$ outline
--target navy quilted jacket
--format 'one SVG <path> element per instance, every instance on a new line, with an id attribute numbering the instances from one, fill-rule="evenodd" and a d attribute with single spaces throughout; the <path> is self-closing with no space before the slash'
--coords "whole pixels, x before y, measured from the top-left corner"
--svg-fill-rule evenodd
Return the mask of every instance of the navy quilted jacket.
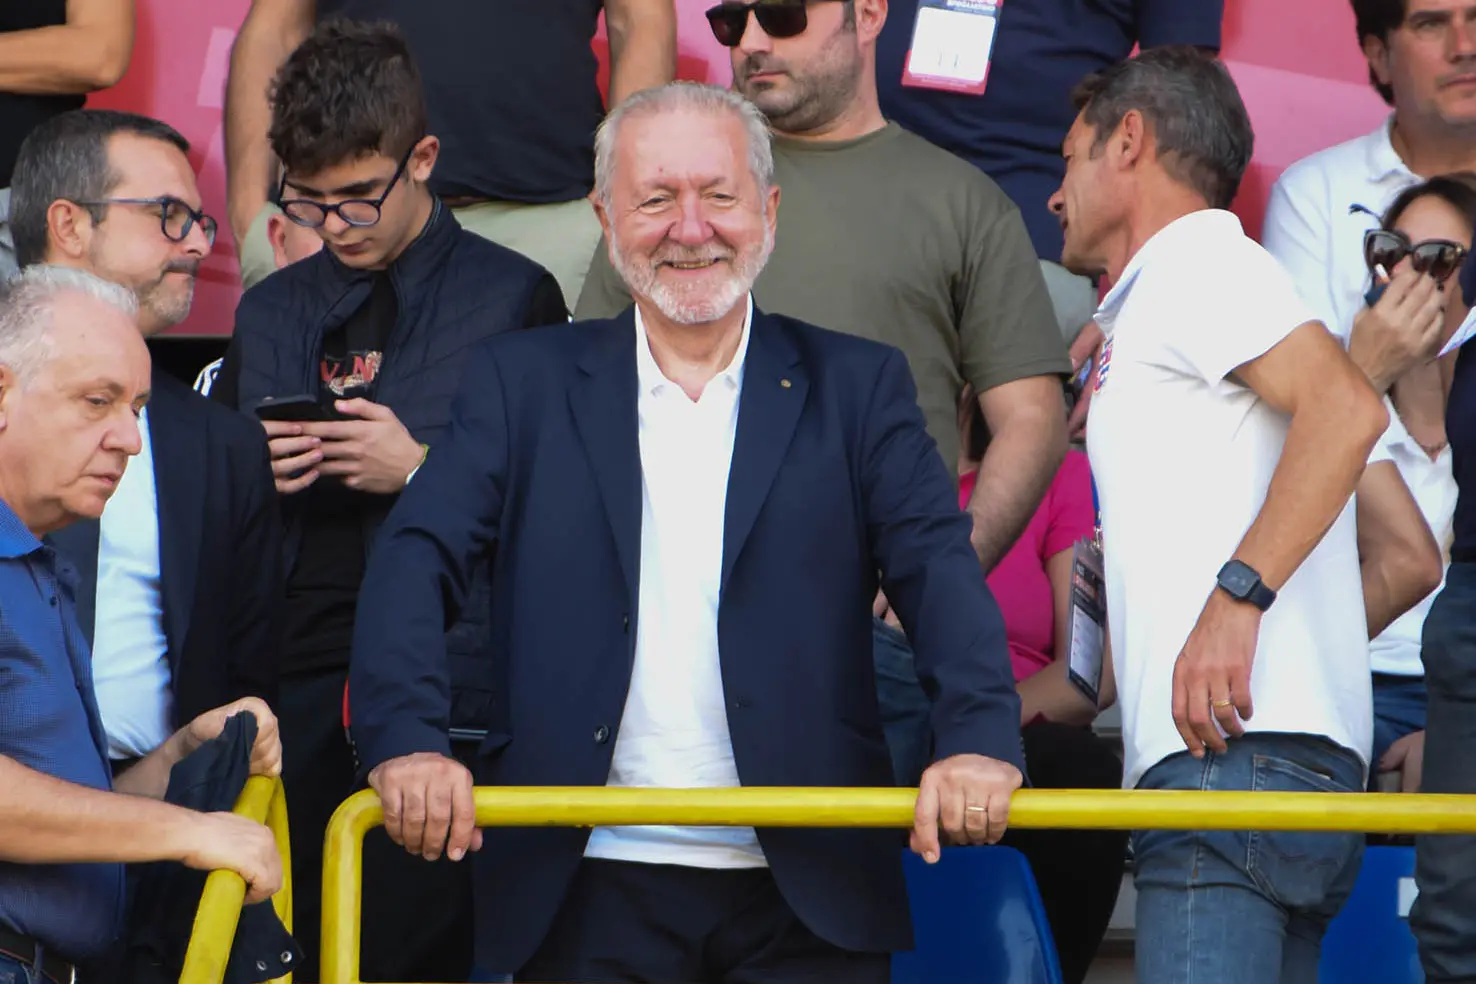
<path id="1" fill-rule="evenodd" d="M 449 210 L 438 203 L 425 231 L 389 268 L 400 312 L 386 344 L 374 400 L 391 408 L 417 441 L 435 448 L 449 422 L 451 404 L 472 351 L 483 340 L 504 331 L 545 323 L 563 303 L 555 281 L 542 267 L 521 255 L 462 229 Z M 340 326 L 368 299 L 374 275 L 346 267 L 326 250 L 277 271 L 244 294 L 237 309 L 234 334 L 211 397 L 248 412 L 265 397 L 319 392 L 318 364 L 325 333 Z M 447 639 L 454 699 L 450 728 L 481 732 L 493 707 L 488 566 L 482 566 L 460 621 L 449 629 Z M 285 558 L 289 574 L 301 543 L 302 495 L 282 501 L 286 532 Z M 366 518 L 366 543 L 370 543 L 396 497 L 384 496 L 382 506 Z"/>

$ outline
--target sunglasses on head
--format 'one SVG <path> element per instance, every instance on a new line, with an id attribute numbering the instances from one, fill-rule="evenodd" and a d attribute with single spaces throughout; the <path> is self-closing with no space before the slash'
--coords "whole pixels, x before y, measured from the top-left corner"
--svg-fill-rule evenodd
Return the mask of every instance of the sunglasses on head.
<path id="1" fill-rule="evenodd" d="M 1386 273 L 1392 273 L 1395 266 L 1408 256 L 1416 272 L 1429 275 L 1438 282 L 1443 282 L 1459 270 L 1467 253 L 1467 248 L 1450 240 L 1435 239 L 1412 243 L 1406 235 L 1395 230 L 1375 229 L 1366 232 L 1364 239 L 1364 256 L 1366 264 L 1372 273 L 1380 265 Z"/>
<path id="2" fill-rule="evenodd" d="M 725 2 L 711 8 L 705 12 L 715 38 L 722 46 L 735 47 L 740 44 L 752 12 L 762 30 L 772 38 L 790 38 L 802 34 L 808 26 L 807 7 L 810 2 L 821 2 L 821 0 L 752 0 L 752 2 Z"/>

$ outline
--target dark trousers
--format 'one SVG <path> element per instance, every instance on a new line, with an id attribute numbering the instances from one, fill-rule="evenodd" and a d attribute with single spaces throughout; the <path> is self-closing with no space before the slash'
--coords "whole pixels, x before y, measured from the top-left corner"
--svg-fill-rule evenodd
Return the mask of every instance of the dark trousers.
<path id="1" fill-rule="evenodd" d="M 1446 586 L 1435 601 L 1425 621 L 1421 646 L 1428 700 L 1422 793 L 1476 795 L 1476 562 L 1456 562 L 1448 570 Z M 1476 982 L 1476 835 L 1424 835 L 1416 838 L 1416 880 L 1419 891 L 1410 914 L 1410 927 L 1416 937 L 1426 980 L 1433 984 L 1451 982 Z"/>
<path id="2" fill-rule="evenodd" d="M 444 860 L 432 863 L 409 855 L 377 827 L 365 838 L 362 918 L 361 979 L 367 981 L 465 981 L 471 971 L 471 866 Z M 305 956 L 293 979 L 308 984 L 318 981 L 321 931 L 321 891 L 324 837 L 332 813 L 355 788 L 355 761 L 342 725 L 342 704 L 346 671 L 284 677 L 280 684 L 279 723 L 283 747 L 283 778 L 291 837 L 295 936 Z"/>
<path id="3" fill-rule="evenodd" d="M 1003 842 L 1021 851 L 1030 863 L 1055 940 L 1065 984 L 1082 984 L 1107 930 L 1124 875 L 1128 831 L 1009 830 Z M 916 786 L 931 757 L 931 704 L 917 679 L 911 648 L 904 633 L 874 618 L 874 667 L 881 716 L 898 786 Z M 1027 775 L 1035 788 L 1120 788 L 1122 774 L 1121 760 L 1107 743 L 1087 728 L 1039 721 L 1022 729 Z"/>
<path id="4" fill-rule="evenodd" d="M 616 984 L 623 983 L 674 984 L 887 984 L 890 976 L 890 954 L 845 951 L 810 933 L 782 898 L 768 869 L 719 870 L 589 859 L 582 862 L 551 928 L 529 963 L 513 979 L 551 984 Z"/>

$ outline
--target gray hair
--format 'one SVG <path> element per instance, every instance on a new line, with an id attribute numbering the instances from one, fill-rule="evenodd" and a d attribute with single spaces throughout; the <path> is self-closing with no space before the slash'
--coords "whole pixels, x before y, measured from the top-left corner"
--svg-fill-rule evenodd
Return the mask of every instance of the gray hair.
<path id="1" fill-rule="evenodd" d="M 58 300 L 66 294 L 80 294 L 111 306 L 132 319 L 137 318 L 138 304 L 132 291 L 81 270 L 51 265 L 31 265 L 0 285 L 0 363 L 14 371 L 22 386 L 27 385 L 52 356 L 51 332 L 54 310 Z"/>
<path id="2" fill-rule="evenodd" d="M 1249 117 L 1235 83 L 1222 63 L 1212 56 L 1188 45 L 1155 47 L 1082 80 L 1072 97 L 1085 122 L 1095 129 L 1094 156 L 1102 148 L 1128 112 L 1140 111 L 1153 135 L 1161 162 L 1170 176 L 1201 194 L 1212 208 L 1229 208 L 1253 153 L 1254 136 Z"/>
<path id="3" fill-rule="evenodd" d="M 602 203 L 609 205 L 614 168 L 614 148 L 621 124 L 628 118 L 685 110 L 714 115 L 730 113 L 742 123 L 747 135 L 749 167 L 761 193 L 766 193 L 773 183 L 774 170 L 770 126 L 760 110 L 738 93 L 713 85 L 683 81 L 676 81 L 635 93 L 616 106 L 597 129 L 595 144 L 595 189 Z"/>

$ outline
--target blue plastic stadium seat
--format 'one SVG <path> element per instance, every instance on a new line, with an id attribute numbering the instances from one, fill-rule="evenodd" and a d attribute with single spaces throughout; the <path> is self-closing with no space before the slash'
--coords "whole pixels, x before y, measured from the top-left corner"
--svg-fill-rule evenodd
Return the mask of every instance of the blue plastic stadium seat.
<path id="1" fill-rule="evenodd" d="M 1061 973 L 1053 939 L 1028 861 L 1016 850 L 1004 847 L 945 848 L 941 861 L 930 867 L 910 851 L 903 856 L 917 949 L 893 955 L 891 984 L 1061 984 Z"/>
<path id="2" fill-rule="evenodd" d="M 1319 984 L 1420 984 L 1424 980 L 1417 956 L 1416 944 L 1407 922 L 1408 905 L 1413 896 L 1414 849 L 1409 847 L 1369 847 L 1366 851 L 1355 890 L 1324 936 L 1319 976 Z"/>

